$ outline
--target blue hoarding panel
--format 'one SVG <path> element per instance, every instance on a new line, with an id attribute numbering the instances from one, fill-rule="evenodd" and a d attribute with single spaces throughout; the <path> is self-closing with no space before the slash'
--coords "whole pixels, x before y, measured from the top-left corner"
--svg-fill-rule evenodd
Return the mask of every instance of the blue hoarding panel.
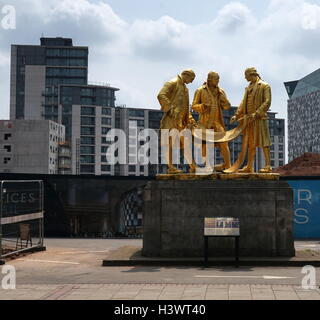
<path id="1" fill-rule="evenodd" d="M 294 191 L 294 236 L 296 239 L 309 238 L 320 238 L 320 180 L 309 180 L 287 180 L 288 184 L 291 186 Z"/>

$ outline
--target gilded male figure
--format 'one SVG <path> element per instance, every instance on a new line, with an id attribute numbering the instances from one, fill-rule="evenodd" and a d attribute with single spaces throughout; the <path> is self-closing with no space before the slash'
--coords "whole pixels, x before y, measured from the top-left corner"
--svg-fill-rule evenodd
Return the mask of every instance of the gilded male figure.
<path id="1" fill-rule="evenodd" d="M 207 77 L 207 81 L 201 87 L 196 90 L 192 106 L 193 110 L 199 113 L 199 122 L 204 128 L 209 129 L 214 129 L 215 132 L 225 132 L 225 129 L 223 117 L 223 110 L 230 109 L 231 105 L 223 89 L 219 87 L 219 74 L 215 72 L 209 72 Z M 229 168 L 231 166 L 230 157 L 230 153 L 229 149 L 228 142 L 221 143 L 217 143 L 217 145 L 220 149 L 224 160 L 224 163 L 219 166 L 214 166 L 217 171 Z M 202 143 L 202 152 L 203 156 L 206 156 L 206 145 Z"/>
<path id="2" fill-rule="evenodd" d="M 187 128 L 191 124 L 195 122 L 190 112 L 189 105 L 189 93 L 186 85 L 194 81 L 195 73 L 191 70 L 184 70 L 175 78 L 165 83 L 158 95 L 158 99 L 161 106 L 161 109 L 164 113 L 163 117 L 161 121 L 160 129 L 177 129 L 179 132 Z M 168 173 L 173 174 L 182 173 L 182 171 L 178 169 L 173 165 L 172 158 L 172 139 L 169 139 L 169 148 L 165 154 L 168 166 Z M 195 172 L 196 167 L 192 157 L 192 153 L 186 150 L 185 155 L 186 160 L 190 167 L 189 172 Z M 184 141 L 182 136 L 180 143 L 180 148 L 183 149 L 184 145 Z"/>
<path id="3" fill-rule="evenodd" d="M 270 148 L 271 143 L 268 124 L 268 117 L 267 113 L 271 104 L 271 89 L 268 83 L 264 82 L 259 75 L 255 67 L 245 69 L 245 79 L 249 82 L 249 86 L 246 87 L 243 99 L 235 114 L 231 119 L 231 122 L 247 117 L 248 121 L 247 127 L 244 129 L 242 143 L 242 149 L 239 158 L 243 157 L 236 166 L 240 167 L 246 154 L 248 151 L 248 158 L 247 165 L 237 171 L 249 173 L 254 172 L 254 159 L 257 147 L 261 147 L 263 149 L 265 160 L 265 167 L 258 172 L 268 173 L 272 171 L 270 161 Z"/>

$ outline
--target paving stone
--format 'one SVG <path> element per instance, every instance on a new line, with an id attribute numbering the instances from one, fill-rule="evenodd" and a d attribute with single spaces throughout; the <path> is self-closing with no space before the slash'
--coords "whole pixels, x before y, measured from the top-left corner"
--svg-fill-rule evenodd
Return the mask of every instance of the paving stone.
<path id="1" fill-rule="evenodd" d="M 299 300 L 299 298 L 295 291 L 293 290 L 273 290 L 275 297 L 278 300 Z"/>
<path id="2" fill-rule="evenodd" d="M 296 293 L 301 300 L 320 300 L 320 295 L 318 291 L 316 290 L 295 290 Z"/>
<path id="3" fill-rule="evenodd" d="M 274 300 L 275 298 L 273 291 L 271 288 L 257 288 L 253 286 L 251 286 L 251 290 L 252 298 L 255 300 Z"/>
<path id="4" fill-rule="evenodd" d="M 205 298 L 207 300 L 227 300 L 229 299 L 229 295 L 228 288 L 208 288 L 206 293 Z"/>

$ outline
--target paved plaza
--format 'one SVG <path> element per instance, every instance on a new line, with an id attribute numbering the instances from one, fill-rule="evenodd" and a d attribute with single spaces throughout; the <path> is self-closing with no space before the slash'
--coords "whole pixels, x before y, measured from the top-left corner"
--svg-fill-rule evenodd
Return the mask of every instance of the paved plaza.
<path id="1" fill-rule="evenodd" d="M 0 289 L 0 300 L 7 300 L 112 300 L 193 300 L 298 300 L 320 300 L 320 294 L 319 284 L 320 278 L 320 270 L 316 270 L 317 285 L 312 289 L 304 290 L 301 285 L 304 275 L 301 267 L 241 267 L 237 269 L 233 267 L 211 267 L 205 269 L 201 267 L 148 266 L 114 267 L 102 267 L 102 260 L 107 258 L 115 250 L 121 247 L 131 245 L 142 245 L 142 240 L 126 239 L 45 239 L 46 251 L 29 254 L 6 262 L 7 265 L 13 265 L 16 270 L 16 289 L 10 290 Z M 320 249 L 320 242 L 296 242 L 296 250 L 313 250 L 316 254 Z"/>

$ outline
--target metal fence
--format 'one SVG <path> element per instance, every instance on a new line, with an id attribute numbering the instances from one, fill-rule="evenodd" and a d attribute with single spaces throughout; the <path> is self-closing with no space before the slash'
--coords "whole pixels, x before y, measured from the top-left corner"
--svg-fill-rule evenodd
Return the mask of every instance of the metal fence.
<path id="1" fill-rule="evenodd" d="M 43 247 L 44 227 L 43 221 L 44 217 L 44 198 L 43 181 L 37 180 L 5 180 L 0 182 L 0 259 L 22 252 Z"/>

